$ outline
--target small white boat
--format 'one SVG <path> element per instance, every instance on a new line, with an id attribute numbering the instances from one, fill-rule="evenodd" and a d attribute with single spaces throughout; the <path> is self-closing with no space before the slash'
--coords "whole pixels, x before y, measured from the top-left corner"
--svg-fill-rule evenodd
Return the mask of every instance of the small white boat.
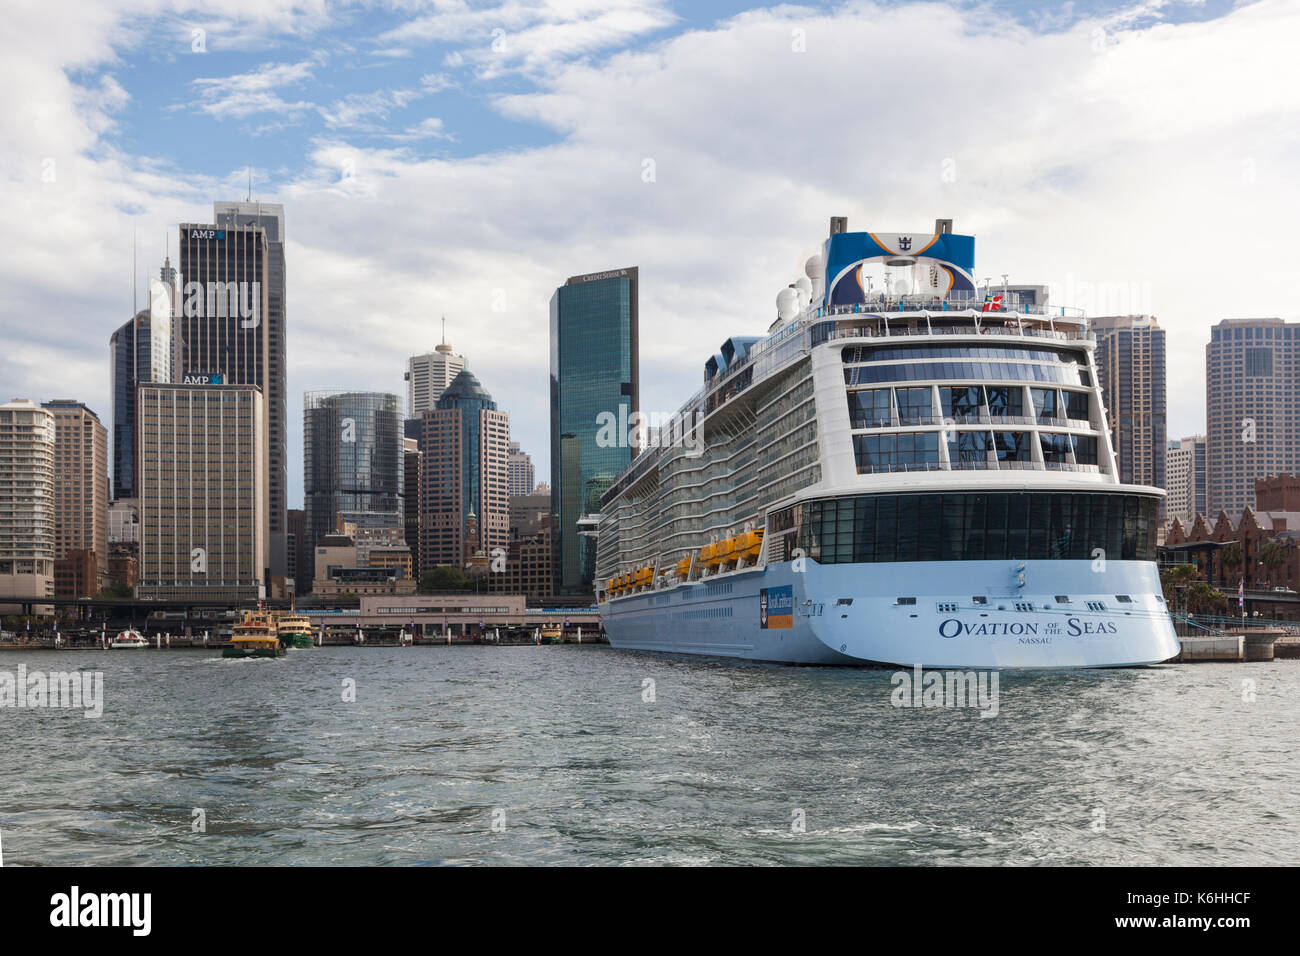
<path id="1" fill-rule="evenodd" d="M 119 633 L 109 644 L 110 649 L 133 649 L 150 647 L 148 640 L 138 632 L 130 628 Z"/>

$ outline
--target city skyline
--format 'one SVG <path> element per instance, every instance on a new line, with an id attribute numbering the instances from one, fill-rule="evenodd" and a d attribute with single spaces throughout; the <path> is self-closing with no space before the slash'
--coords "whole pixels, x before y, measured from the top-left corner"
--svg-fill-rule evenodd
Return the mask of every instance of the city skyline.
<path id="1" fill-rule="evenodd" d="M 0 309 L 0 378 L 12 394 L 47 399 L 69 394 L 109 417 L 103 336 L 126 322 L 180 222 L 209 222 L 212 201 L 234 196 L 284 203 L 295 224 L 289 236 L 288 505 L 302 506 L 300 417 L 303 392 L 324 386 L 400 392 L 402 360 L 437 344 L 444 312 L 451 336 L 512 417 L 512 435 L 548 474 L 548 418 L 536 397 L 544 387 L 547 296 L 565 276 L 611 262 L 637 262 L 643 271 L 642 407 L 666 413 L 698 385 L 699 363 L 728 335 L 760 333 L 778 279 L 796 274 L 800 253 L 783 237 L 814 234 L 829 209 L 907 229 L 938 205 L 967 223 L 994 278 L 1054 284 L 1053 301 L 1102 314 L 1152 313 L 1169 332 L 1169 436 L 1204 432 L 1203 355 L 1210 326 L 1224 318 L 1264 316 L 1293 321 L 1283 246 L 1298 194 L 1274 130 L 1293 110 L 1274 47 L 1298 25 L 1294 8 L 1267 0 L 1233 9 L 1226 4 L 1077 4 L 1075 15 L 1035 20 L 1017 3 L 996 3 L 980 14 L 946 5 L 883 4 L 879 16 L 828 5 L 797 13 L 645 4 L 649 19 L 595 42 L 586 15 L 550 13 L 567 43 L 544 49 L 533 21 L 502 21 L 507 50 L 492 51 L 493 8 L 486 8 L 432 49 L 416 19 L 359 28 L 360 54 L 343 51 L 333 16 L 207 17 L 205 52 L 195 52 L 185 16 L 141 20 L 138 41 L 124 40 L 125 13 L 89 8 L 55 50 L 20 12 L 14 30 L 33 41 L 18 62 L 27 86 L 50 91 L 44 122 L 25 122 L 21 104 L 5 119 L 13 162 L 32 182 L 0 215 L 44 225 L 2 275 L 17 293 Z M 946 87 L 954 98 L 953 125 L 931 149 L 876 150 L 871 170 L 837 162 L 888 129 L 902 141 L 928 142 L 919 117 L 896 113 L 882 95 L 833 153 L 807 142 L 770 149 L 774 118 L 817 124 L 862 106 L 853 84 L 826 87 L 827 76 L 853 76 L 863 47 L 874 50 L 889 93 L 903 57 L 945 61 L 918 92 Z M 1252 238 L 1253 278 L 1221 295 L 1201 281 L 1201 259 L 1227 236 Z M 955 81 L 970 48 L 1041 74 L 1057 111 L 1039 116 L 1017 78 L 994 71 L 975 85 Z M 728 117 L 728 137 L 709 136 L 707 121 L 740 84 L 762 108 Z M 1027 120 L 984 136 L 988 108 Z M 682 101 L 683 82 L 703 91 L 687 111 L 662 109 Z M 358 116 L 359 97 L 383 94 L 386 107 Z M 132 234 L 139 246 L 139 290 L 130 287 Z M 336 99 L 317 108 L 326 75 L 339 84 Z M 1256 92 L 1245 105 L 1223 92 L 1243 83 Z M 793 188 L 800 203 L 752 201 Z M 59 322 L 30 321 L 52 307 Z M 1167 108 L 1192 97 L 1196 111 Z"/>

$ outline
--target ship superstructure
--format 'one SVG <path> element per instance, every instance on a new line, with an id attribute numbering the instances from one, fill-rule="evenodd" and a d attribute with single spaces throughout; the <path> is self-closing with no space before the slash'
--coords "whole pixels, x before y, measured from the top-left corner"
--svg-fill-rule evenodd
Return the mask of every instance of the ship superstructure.
<path id="1" fill-rule="evenodd" d="M 604 627 L 614 646 L 805 663 L 999 667 L 1115 666 L 1162 662 L 1178 652 L 1154 565 L 1155 526 L 1162 490 L 1119 483 L 1093 360 L 1095 340 L 1081 311 L 1048 305 L 1046 288 L 976 282 L 973 237 L 953 234 L 951 220 L 938 220 L 933 233 L 850 232 L 840 217 L 801 277 L 777 296 L 777 317 L 765 335 L 730 337 L 705 363 L 703 384 L 605 492 L 597 521 L 597 591 Z"/>

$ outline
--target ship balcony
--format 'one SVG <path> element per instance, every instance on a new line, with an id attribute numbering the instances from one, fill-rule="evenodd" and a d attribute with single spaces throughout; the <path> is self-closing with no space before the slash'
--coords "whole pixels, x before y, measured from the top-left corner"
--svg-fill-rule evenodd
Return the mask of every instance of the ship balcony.
<path id="1" fill-rule="evenodd" d="M 869 306 L 857 305 L 813 310 L 808 319 L 814 323 L 812 345 L 847 338 L 884 338 L 949 335 L 1009 337 L 1019 339 L 1030 338 L 1095 344 L 1096 335 L 1087 328 L 1084 317 L 1059 316 L 1026 311 L 1026 306 L 1010 312 L 982 312 L 969 308 L 960 312 L 931 310 L 905 311 L 873 309 Z"/>
<path id="2" fill-rule="evenodd" d="M 860 464 L 857 468 L 859 475 L 921 472 L 962 471 L 1028 471 L 1085 473 L 1098 474 L 1103 473 L 1101 466 L 1093 464 L 1052 461 L 1041 462 L 1028 460 L 976 460 L 971 461 L 894 463 L 884 464 Z"/>
<path id="3" fill-rule="evenodd" d="M 961 413 L 942 418 L 933 414 L 914 413 L 899 414 L 894 418 L 852 418 L 850 428 L 855 431 L 896 428 L 923 425 L 969 425 L 976 424 L 994 426 L 1017 425 L 1091 430 L 1093 426 L 1089 420 L 1015 415 L 996 416 L 984 413 L 977 414 Z"/>

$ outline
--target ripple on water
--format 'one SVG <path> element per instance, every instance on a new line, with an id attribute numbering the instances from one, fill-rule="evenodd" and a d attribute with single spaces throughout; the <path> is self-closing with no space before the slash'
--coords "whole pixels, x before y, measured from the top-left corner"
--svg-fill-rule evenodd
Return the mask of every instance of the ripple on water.
<path id="1" fill-rule="evenodd" d="M 792 668 L 628 653 L 587 647 L 299 649 L 283 660 L 227 661 L 206 652 L 141 653 L 33 652 L 22 657 L 29 670 L 87 668 L 105 672 L 105 713 L 98 721 L 65 712 L 6 710 L 0 758 L 9 772 L 1 815 L 7 864 L 394 864 L 440 866 L 495 864 L 1119 864 L 1294 864 L 1300 855 L 1300 825 L 1288 809 L 1300 784 L 1294 741 L 1300 662 L 1168 666 L 1143 670 L 1001 675 L 999 717 L 984 720 L 970 710 L 893 708 L 889 671 Z M 191 830 L 196 808 L 206 813 L 206 833 Z M 1244 678 L 1256 680 L 1255 700 L 1242 701 Z M 655 680 L 655 702 L 641 699 L 646 677 Z M 354 681 L 356 701 L 342 699 L 345 680 Z"/>

